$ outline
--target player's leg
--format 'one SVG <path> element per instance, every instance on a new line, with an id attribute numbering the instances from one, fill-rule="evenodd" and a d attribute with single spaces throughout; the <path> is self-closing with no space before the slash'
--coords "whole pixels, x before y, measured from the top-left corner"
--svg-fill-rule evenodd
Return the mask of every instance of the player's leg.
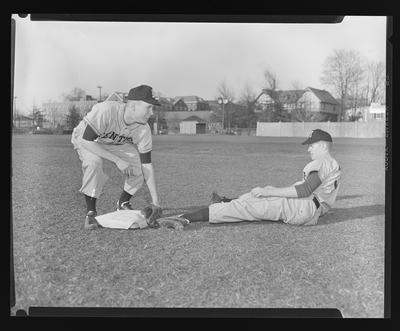
<path id="1" fill-rule="evenodd" d="M 139 154 L 133 146 L 128 144 L 122 145 L 105 145 L 104 147 L 110 152 L 116 155 L 127 162 L 131 165 L 134 171 L 134 176 L 125 176 L 125 180 L 123 189 L 117 203 L 117 209 L 133 209 L 130 204 L 130 200 L 141 187 L 143 185 L 144 181 Z"/>
<path id="2" fill-rule="evenodd" d="M 260 221 L 264 220 L 277 221 L 282 220 L 282 206 L 284 198 L 273 197 L 267 198 L 257 198 L 251 195 L 247 194 L 235 199 L 234 199 L 228 203 L 221 203 L 211 204 L 209 207 L 209 222 L 212 223 L 238 222 L 245 221 Z"/>
<path id="3" fill-rule="evenodd" d="M 103 170 L 103 160 L 98 156 L 83 148 L 78 147 L 77 149 L 78 155 L 82 163 L 82 168 L 83 174 L 82 181 L 82 185 L 79 191 L 84 194 L 86 206 L 86 214 L 84 226 L 87 229 L 91 229 L 100 227 L 95 218 L 97 214 L 96 205 L 97 199 L 101 194 L 108 177 Z"/>

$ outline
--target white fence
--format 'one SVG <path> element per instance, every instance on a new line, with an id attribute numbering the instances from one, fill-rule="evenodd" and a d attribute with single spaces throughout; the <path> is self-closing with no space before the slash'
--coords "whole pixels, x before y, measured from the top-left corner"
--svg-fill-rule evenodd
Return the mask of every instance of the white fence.
<path id="1" fill-rule="evenodd" d="M 257 122 L 256 136 L 271 136 L 294 137 L 308 137 L 313 129 L 321 129 L 330 133 L 332 137 L 344 137 L 367 138 L 385 137 L 385 121 L 375 121 L 371 122 Z"/>

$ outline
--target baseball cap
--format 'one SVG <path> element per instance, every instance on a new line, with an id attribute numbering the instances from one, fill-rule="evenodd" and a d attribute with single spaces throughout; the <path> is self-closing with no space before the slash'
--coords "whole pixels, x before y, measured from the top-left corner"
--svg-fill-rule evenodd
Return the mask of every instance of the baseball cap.
<path id="1" fill-rule="evenodd" d="M 308 139 L 303 142 L 302 141 L 302 145 L 307 145 L 312 144 L 319 141 L 325 141 L 332 142 L 332 138 L 330 134 L 329 133 L 319 129 L 315 129 L 317 130 L 313 130 L 311 134 Z"/>
<path id="2" fill-rule="evenodd" d="M 146 102 L 150 104 L 159 106 L 161 105 L 158 100 L 154 98 L 152 92 L 152 88 L 149 86 L 145 85 L 141 85 L 131 89 L 130 90 L 126 99 L 129 100 L 138 100 Z"/>

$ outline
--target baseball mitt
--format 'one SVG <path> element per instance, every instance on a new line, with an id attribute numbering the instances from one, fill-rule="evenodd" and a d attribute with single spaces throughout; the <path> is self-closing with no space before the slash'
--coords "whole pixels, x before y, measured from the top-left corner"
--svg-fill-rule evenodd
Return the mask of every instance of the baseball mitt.
<path id="1" fill-rule="evenodd" d="M 176 230 L 183 230 L 184 226 L 188 225 L 189 223 L 190 222 L 186 219 L 178 216 L 168 216 L 170 217 L 159 218 L 157 221 L 158 225 L 162 227 L 172 228 Z"/>
<path id="2" fill-rule="evenodd" d="M 142 212 L 146 219 L 148 226 L 152 228 L 157 228 L 160 226 L 156 220 L 162 216 L 162 208 L 158 206 L 152 205 L 151 205 L 146 207 L 140 212 Z"/>

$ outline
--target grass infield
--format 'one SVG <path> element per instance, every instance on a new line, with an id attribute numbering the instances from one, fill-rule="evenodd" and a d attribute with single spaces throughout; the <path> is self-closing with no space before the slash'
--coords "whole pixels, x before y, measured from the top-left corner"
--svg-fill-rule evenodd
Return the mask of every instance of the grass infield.
<path id="1" fill-rule="evenodd" d="M 14 135 L 12 139 L 12 200 L 16 305 L 13 310 L 26 309 L 32 306 L 63 307 L 133 307 L 246 308 L 338 308 L 345 317 L 383 317 L 384 299 L 385 143 L 383 139 L 336 139 L 332 154 L 342 167 L 341 187 L 335 208 L 312 227 L 292 226 L 277 222 L 248 222 L 213 225 L 206 223 L 193 224 L 181 232 L 167 229 L 83 231 L 85 208 L 83 196 L 78 192 L 81 182 L 82 171 L 79 159 L 70 142 L 70 136 L 48 136 Z M 279 138 L 236 136 L 177 136 L 154 136 L 152 157 L 162 204 L 167 215 L 190 210 L 207 205 L 213 189 L 226 196 L 235 197 L 259 185 L 286 186 L 301 179 L 302 169 L 310 160 L 301 138 Z M 105 168 L 111 178 L 98 202 L 98 214 L 113 211 L 124 180 L 114 165 L 106 161 Z M 151 199 L 145 185 L 131 201 L 135 209 L 141 209 Z"/>

